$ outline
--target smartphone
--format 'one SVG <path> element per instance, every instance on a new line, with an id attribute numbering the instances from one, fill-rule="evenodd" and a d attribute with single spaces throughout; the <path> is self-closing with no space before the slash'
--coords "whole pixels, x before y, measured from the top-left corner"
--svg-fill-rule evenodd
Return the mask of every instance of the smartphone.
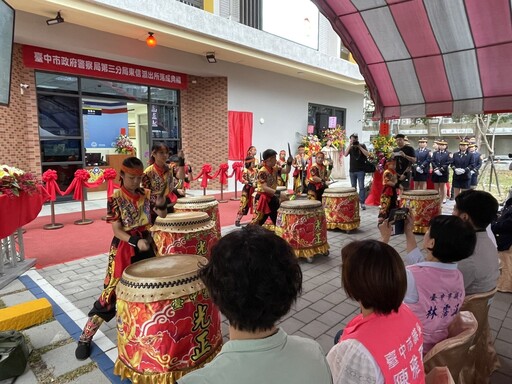
<path id="1" fill-rule="evenodd" d="M 389 219 L 389 223 L 391 224 L 392 231 L 391 235 L 396 235 L 403 234 L 405 229 L 405 221 L 409 212 L 409 208 L 395 208 L 390 211 Z"/>

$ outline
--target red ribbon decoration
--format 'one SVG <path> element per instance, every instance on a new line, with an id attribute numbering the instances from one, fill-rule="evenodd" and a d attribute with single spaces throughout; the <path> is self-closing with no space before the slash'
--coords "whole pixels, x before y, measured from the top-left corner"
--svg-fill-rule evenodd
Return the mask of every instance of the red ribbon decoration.
<path id="1" fill-rule="evenodd" d="M 56 201 L 56 195 L 57 191 L 61 196 L 63 192 L 61 192 L 59 187 L 56 182 L 57 178 L 57 173 L 55 170 L 49 169 L 43 173 L 42 178 L 42 179 L 45 184 L 45 189 L 49 196 L 51 202 L 52 201 Z"/>
<path id="2" fill-rule="evenodd" d="M 211 178 L 212 179 L 219 177 L 219 180 L 222 185 L 226 185 L 227 183 L 228 175 L 227 177 L 227 172 L 229 168 L 229 166 L 227 163 L 223 163 L 221 164 L 220 164 L 219 168 L 216 172 Z"/>
<path id="3" fill-rule="evenodd" d="M 204 164 L 201 169 L 201 171 L 197 177 L 192 180 L 197 180 L 202 177 L 201 186 L 205 190 L 208 186 L 208 180 L 213 178 L 208 174 L 212 172 L 212 168 L 210 164 Z"/>
<path id="4" fill-rule="evenodd" d="M 87 180 L 91 177 L 88 171 L 84 169 L 78 169 L 73 176 L 75 176 L 73 180 L 69 186 L 66 191 L 62 192 L 62 195 L 66 195 L 74 191 L 73 196 L 73 200 L 83 200 L 83 188 L 86 184 Z"/>
<path id="5" fill-rule="evenodd" d="M 234 176 L 232 175 L 235 175 L 235 179 L 240 182 L 243 183 L 243 174 L 242 170 L 244 166 L 243 162 L 239 161 L 232 164 L 232 171 L 231 175 L 227 176 L 230 178 Z"/>
<path id="6" fill-rule="evenodd" d="M 111 168 L 106 168 L 103 173 L 103 177 L 107 182 L 107 197 L 111 197 L 114 191 L 114 189 L 119 189 L 121 185 L 114 183 L 114 179 L 117 177 L 117 173 L 115 169 Z"/>

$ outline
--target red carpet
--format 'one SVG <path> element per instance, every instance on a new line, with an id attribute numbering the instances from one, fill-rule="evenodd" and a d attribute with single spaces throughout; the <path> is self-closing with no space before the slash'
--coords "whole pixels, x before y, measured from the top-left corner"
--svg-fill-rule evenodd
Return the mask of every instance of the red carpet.
<path id="1" fill-rule="evenodd" d="M 112 227 L 100 218 L 106 214 L 106 209 L 86 211 L 86 218 L 95 220 L 91 225 L 75 225 L 74 221 L 82 219 L 81 212 L 55 215 L 55 222 L 64 224 L 64 228 L 53 230 L 46 230 L 42 227 L 51 222 L 50 216 L 40 217 L 23 227 L 26 231 L 24 235 L 25 257 L 37 259 L 36 268 L 43 268 L 49 266 L 100 254 L 107 253 L 113 236 Z M 219 210 L 221 221 L 221 226 L 233 225 L 238 211 L 239 201 L 229 201 L 225 203 L 219 203 Z M 253 217 L 249 213 L 241 222 L 247 222 Z M 224 193 L 224 198 L 233 197 L 233 193 Z"/>

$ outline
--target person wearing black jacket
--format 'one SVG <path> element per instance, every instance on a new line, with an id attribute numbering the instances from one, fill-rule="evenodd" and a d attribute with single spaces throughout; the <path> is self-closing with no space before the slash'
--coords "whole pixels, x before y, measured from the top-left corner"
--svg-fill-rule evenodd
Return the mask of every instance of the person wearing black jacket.
<path id="1" fill-rule="evenodd" d="M 512 292 L 512 197 L 507 200 L 503 209 L 497 220 L 491 224 L 491 229 L 495 236 L 498 248 L 498 253 L 501 263 L 501 273 L 498 282 L 498 290 L 504 292 Z"/>

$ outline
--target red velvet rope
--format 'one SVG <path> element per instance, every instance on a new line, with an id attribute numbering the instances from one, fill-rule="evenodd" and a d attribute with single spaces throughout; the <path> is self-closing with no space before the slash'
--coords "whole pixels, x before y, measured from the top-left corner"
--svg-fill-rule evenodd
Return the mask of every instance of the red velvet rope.
<path id="1" fill-rule="evenodd" d="M 84 169 L 79 169 L 75 172 L 73 181 L 71 183 L 65 191 L 61 191 L 56 181 L 57 179 L 57 171 L 50 169 L 44 172 L 42 176 L 42 180 L 46 184 L 45 189 L 50 197 L 50 201 L 55 201 L 57 193 L 62 196 L 71 193 L 73 190 L 73 200 L 83 200 L 83 187 L 91 188 L 95 188 L 101 185 L 105 181 L 107 181 L 107 195 L 109 198 L 112 194 L 114 189 L 121 187 L 113 181 L 117 177 L 117 173 L 112 167 L 104 170 L 104 174 L 95 181 L 90 183 L 88 182 L 90 175 L 88 171 Z"/>
<path id="2" fill-rule="evenodd" d="M 243 183 L 243 173 L 242 171 L 244 166 L 243 162 L 239 161 L 241 162 L 236 162 L 232 164 L 232 172 L 228 177 L 230 178 L 234 176 L 235 176 L 235 180 L 239 181 L 239 182 Z"/>
<path id="3" fill-rule="evenodd" d="M 198 178 L 202 178 L 201 185 L 202 188 L 206 189 L 208 186 L 208 180 L 214 178 L 208 174 L 212 172 L 212 168 L 210 164 L 204 164 L 202 167 L 200 172 L 197 177 L 193 179 L 194 181 L 200 179 Z"/>
<path id="4" fill-rule="evenodd" d="M 228 176 L 227 177 L 227 172 L 229 168 L 229 166 L 227 163 L 224 163 L 220 164 L 219 168 L 216 172 L 211 178 L 212 179 L 219 177 L 219 180 L 222 185 L 226 185 Z"/>

